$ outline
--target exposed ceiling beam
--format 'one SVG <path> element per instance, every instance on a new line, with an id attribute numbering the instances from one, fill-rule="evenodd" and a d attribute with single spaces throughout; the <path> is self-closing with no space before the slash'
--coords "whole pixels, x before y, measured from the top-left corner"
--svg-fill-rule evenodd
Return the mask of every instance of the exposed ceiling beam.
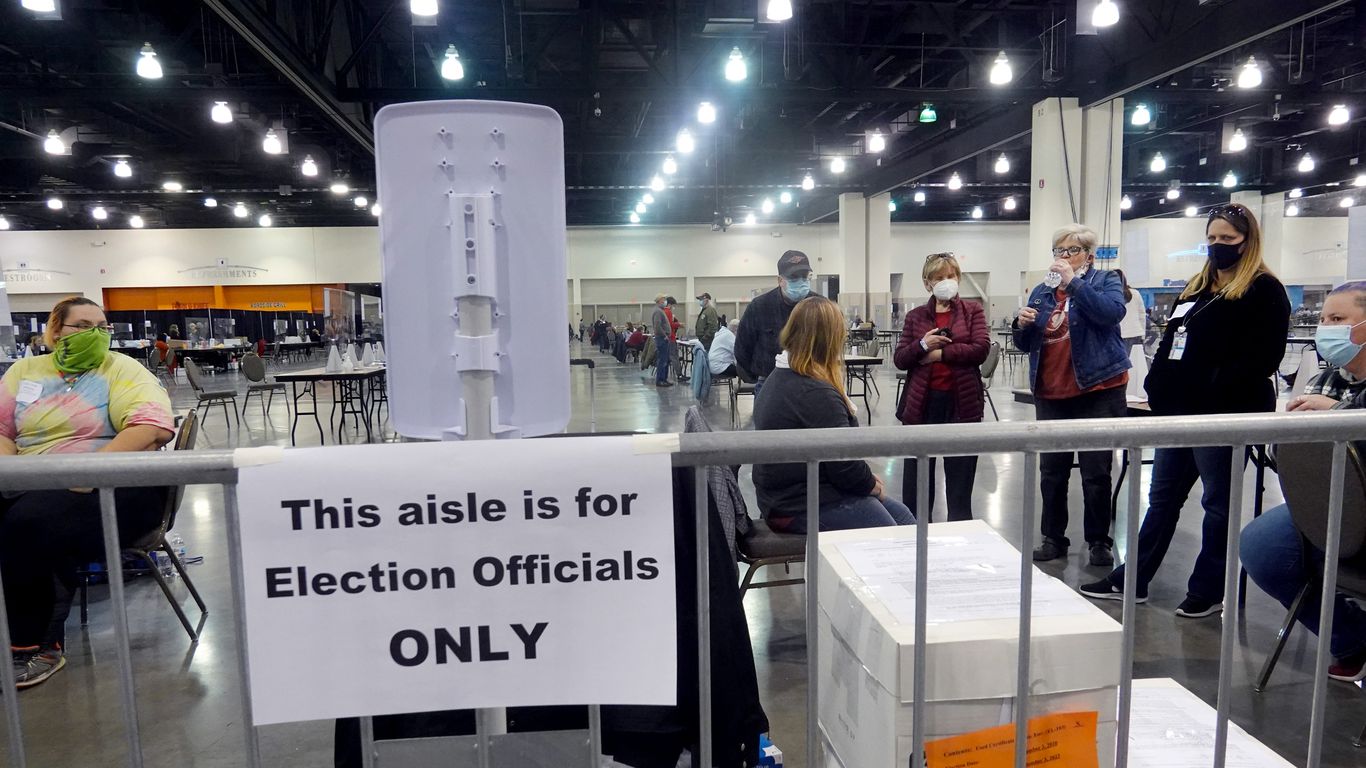
<path id="1" fill-rule="evenodd" d="M 832 102 L 887 104 L 928 101 L 938 106 L 964 104 L 1003 106 L 1022 102 L 1034 103 L 1047 97 L 1066 95 L 1057 89 L 1043 88 L 1013 88 L 1008 90 L 979 88 L 948 89 L 924 88 L 815 89 L 794 87 L 756 88 L 739 97 L 718 98 L 714 89 L 662 87 L 603 87 L 596 89 L 604 102 L 649 100 L 658 103 L 681 103 L 693 105 L 706 99 L 719 104 L 742 102 L 747 105 L 774 103 L 826 104 Z M 551 100 L 559 102 L 592 98 L 595 89 L 586 86 L 572 87 L 548 85 L 542 87 L 432 88 L 340 88 L 339 95 L 344 101 L 372 101 L 389 103 L 463 97 L 499 100 L 537 102 Z"/>

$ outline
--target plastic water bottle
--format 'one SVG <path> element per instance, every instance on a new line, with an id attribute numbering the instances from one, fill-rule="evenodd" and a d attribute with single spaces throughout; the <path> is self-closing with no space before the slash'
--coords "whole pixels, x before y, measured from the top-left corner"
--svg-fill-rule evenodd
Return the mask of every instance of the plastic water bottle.
<path id="1" fill-rule="evenodd" d="M 177 533 L 172 532 L 168 537 L 167 542 L 183 565 L 187 559 L 187 548 L 184 539 Z"/>
<path id="2" fill-rule="evenodd" d="M 1049 270 L 1045 275 L 1043 281 L 1044 285 L 1051 289 L 1056 289 L 1061 283 L 1062 279 L 1061 274 L 1055 271 Z"/>

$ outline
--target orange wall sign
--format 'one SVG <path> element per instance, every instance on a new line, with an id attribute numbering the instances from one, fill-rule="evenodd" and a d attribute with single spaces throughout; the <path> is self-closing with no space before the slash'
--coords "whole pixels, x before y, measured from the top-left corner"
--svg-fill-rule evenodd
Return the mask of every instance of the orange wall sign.
<path id="1" fill-rule="evenodd" d="M 257 311 L 290 311 L 320 313 L 323 309 L 323 288 L 334 286 L 310 285 L 158 287 L 154 288 L 104 288 L 103 293 L 105 310 L 114 311 L 223 309 Z"/>
<path id="2" fill-rule="evenodd" d="M 1058 766 L 1068 768 L 1098 768 L 1097 737 L 1097 711 L 1050 714 L 1029 720 L 1026 764 L 1031 768 L 1038 766 Z M 927 768 L 1013 768 L 1015 752 L 1015 724 L 1009 724 L 925 743 Z"/>

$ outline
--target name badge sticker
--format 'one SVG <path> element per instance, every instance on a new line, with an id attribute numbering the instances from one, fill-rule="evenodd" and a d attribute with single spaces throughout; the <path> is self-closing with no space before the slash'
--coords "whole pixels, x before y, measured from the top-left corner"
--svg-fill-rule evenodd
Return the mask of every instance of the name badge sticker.
<path id="1" fill-rule="evenodd" d="M 16 401 L 20 404 L 28 405 L 37 401 L 42 393 L 42 386 L 40 382 L 32 380 L 26 380 L 21 383 L 18 391 L 16 395 Z"/>

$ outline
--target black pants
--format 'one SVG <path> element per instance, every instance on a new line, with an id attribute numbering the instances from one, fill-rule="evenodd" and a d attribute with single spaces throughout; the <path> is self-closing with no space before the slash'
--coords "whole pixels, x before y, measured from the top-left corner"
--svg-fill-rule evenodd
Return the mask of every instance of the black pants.
<path id="1" fill-rule="evenodd" d="M 98 492 L 76 493 L 67 490 L 31 491 L 16 498 L 0 501 L 0 575 L 3 579 L 12 644 L 20 647 L 37 645 L 52 639 L 50 629 L 66 619 L 54 615 L 57 584 L 74 587 L 78 564 L 104 558 L 103 539 Z M 115 491 L 120 541 L 128 544 L 160 525 L 168 489 L 161 487 L 120 488 Z"/>
<path id="2" fill-rule="evenodd" d="M 948 516 L 948 521 L 972 520 L 972 493 L 978 457 L 974 456 L 952 456 L 944 458 Z M 923 424 L 953 423 L 956 409 L 954 395 L 950 392 L 939 392 L 928 390 Z M 904 460 L 903 494 L 902 499 L 912 512 L 918 514 L 916 507 L 918 496 L 917 466 L 918 462 L 914 457 Z M 929 469 L 930 484 L 928 495 L 930 509 L 925 514 L 932 513 L 936 496 L 935 471 L 936 460 L 931 457 Z"/>
<path id="3" fill-rule="evenodd" d="M 1081 471 L 1084 515 L 1084 534 L 1087 544 L 1114 545 L 1110 537 L 1112 480 L 1112 451 L 1091 451 L 1077 453 Z M 1066 535 L 1068 524 L 1068 491 L 1074 452 L 1043 454 L 1040 458 L 1040 483 L 1042 495 L 1041 534 L 1065 547 L 1070 544 Z M 1117 387 L 1059 400 L 1037 399 L 1036 404 L 1036 419 L 1041 420 L 1124 417 L 1127 410 L 1125 387 Z"/>

